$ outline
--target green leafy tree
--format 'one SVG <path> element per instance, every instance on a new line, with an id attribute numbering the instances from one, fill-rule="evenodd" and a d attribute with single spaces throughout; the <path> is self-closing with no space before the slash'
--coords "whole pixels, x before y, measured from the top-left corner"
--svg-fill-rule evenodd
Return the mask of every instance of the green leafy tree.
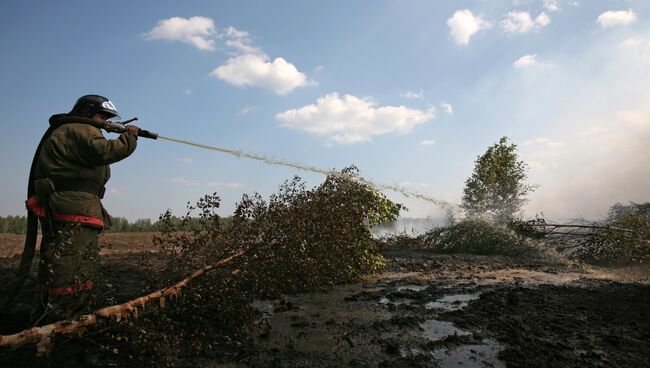
<path id="1" fill-rule="evenodd" d="M 464 193 L 462 206 L 470 218 L 479 217 L 488 217 L 500 222 L 506 222 L 516 217 L 522 206 L 527 201 L 526 196 L 534 190 L 535 186 L 526 183 L 527 175 L 527 164 L 520 160 L 517 151 L 517 146 L 509 142 L 508 137 L 502 137 L 499 142 L 489 147 L 483 155 L 477 157 L 472 175 L 465 183 Z"/>

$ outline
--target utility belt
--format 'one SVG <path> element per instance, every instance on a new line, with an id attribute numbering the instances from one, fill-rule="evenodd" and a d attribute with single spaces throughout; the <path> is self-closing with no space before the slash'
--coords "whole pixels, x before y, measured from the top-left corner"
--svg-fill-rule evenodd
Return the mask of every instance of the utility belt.
<path id="1" fill-rule="evenodd" d="M 89 180 L 56 177 L 39 179 L 34 181 L 35 195 L 27 199 L 26 204 L 27 208 L 39 217 L 45 218 L 49 229 L 54 229 L 53 225 L 53 221 L 62 222 L 70 222 L 86 224 L 98 227 L 102 229 L 106 227 L 103 218 L 97 218 L 84 215 L 74 214 L 52 213 L 49 204 L 49 198 L 54 192 L 69 191 L 84 192 L 96 195 L 103 199 L 105 187 Z"/>
<path id="2" fill-rule="evenodd" d="M 50 181 L 45 185 L 53 185 L 46 191 L 51 192 L 69 191 L 84 192 L 96 195 L 101 199 L 103 198 L 106 190 L 105 186 L 89 180 L 65 178 L 61 177 L 52 177 L 34 181 L 38 187 L 40 181 Z M 40 188 L 36 188 L 36 192 L 38 193 Z"/>

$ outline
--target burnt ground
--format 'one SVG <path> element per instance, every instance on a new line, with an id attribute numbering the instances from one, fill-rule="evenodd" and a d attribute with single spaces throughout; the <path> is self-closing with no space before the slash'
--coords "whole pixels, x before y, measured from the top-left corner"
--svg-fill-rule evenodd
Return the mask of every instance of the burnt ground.
<path id="1" fill-rule="evenodd" d="M 259 300 L 251 305 L 258 311 L 258 327 L 251 332 L 253 343 L 228 360 L 212 357 L 182 357 L 176 364 L 183 366 L 237 367 L 459 367 L 650 367 L 650 273 L 646 267 L 605 269 L 586 266 L 551 257 L 532 260 L 520 260 L 496 256 L 437 255 L 424 251 L 394 251 L 384 253 L 389 265 L 384 273 L 370 276 L 357 283 L 334 286 L 331 290 L 285 296 L 276 300 Z M 102 291 L 106 301 L 122 302 L 146 290 L 146 282 L 159 266 L 149 239 L 136 235 L 107 234 L 104 238 Z M 0 352 L 0 366 L 29 366 L 25 359 L 33 351 L 24 348 L 17 352 Z M 5 254 L 0 260 L 0 279 L 6 279 L 19 259 Z M 20 326 L 20 318 L 15 317 L 1 320 L 0 333 L 8 333 Z M 89 366 L 110 366 L 116 363 L 79 360 Z M 50 361 L 49 366 L 65 365 L 72 362 Z M 141 263 L 142 255 L 149 255 L 149 263 Z M 65 342 L 79 343 L 76 339 Z"/>

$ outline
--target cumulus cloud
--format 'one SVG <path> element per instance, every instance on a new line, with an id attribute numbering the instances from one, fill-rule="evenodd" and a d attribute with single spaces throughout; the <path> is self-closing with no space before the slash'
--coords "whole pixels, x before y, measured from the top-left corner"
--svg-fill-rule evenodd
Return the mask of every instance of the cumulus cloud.
<path id="1" fill-rule="evenodd" d="M 235 27 L 230 26 L 220 31 L 219 37 L 225 40 L 226 46 L 233 48 L 236 52 L 240 53 L 249 54 L 263 54 L 260 48 L 254 46 L 251 36 L 248 32 L 236 29 Z"/>
<path id="2" fill-rule="evenodd" d="M 597 21 L 603 29 L 619 26 L 624 26 L 632 23 L 636 20 L 636 16 L 635 12 L 631 9 L 625 11 L 607 11 L 603 13 L 598 17 Z"/>
<path id="3" fill-rule="evenodd" d="M 423 145 L 434 145 L 436 142 L 434 140 L 428 139 L 424 139 L 426 140 L 423 140 L 418 144 Z"/>
<path id="4" fill-rule="evenodd" d="M 525 33 L 530 31 L 539 29 L 546 26 L 550 23 L 550 18 L 544 11 L 534 19 L 531 16 L 528 12 L 522 11 L 512 11 L 507 13 L 505 19 L 501 21 L 500 26 L 507 33 Z"/>
<path id="5" fill-rule="evenodd" d="M 451 30 L 451 34 L 457 44 L 467 45 L 473 35 L 483 29 L 489 28 L 490 26 L 489 22 L 485 21 L 479 17 L 473 15 L 471 11 L 467 9 L 456 11 L 452 17 L 447 20 L 447 24 Z"/>
<path id="6" fill-rule="evenodd" d="M 271 61 L 269 57 L 265 55 L 255 54 L 247 54 L 231 58 L 224 64 L 213 70 L 210 74 L 215 77 L 224 81 L 229 84 L 240 87 L 249 86 L 261 87 L 269 90 L 279 95 L 285 95 L 297 88 L 315 84 L 311 81 L 292 64 L 288 62 L 283 58 L 279 57 Z"/>
<path id="7" fill-rule="evenodd" d="M 423 97 L 423 91 L 421 90 L 419 91 L 408 91 L 404 93 L 403 93 L 399 96 L 405 98 L 410 99 L 422 99 Z"/>
<path id="8" fill-rule="evenodd" d="M 550 12 L 560 11 L 559 10 L 558 2 L 555 0 L 544 0 L 543 5 L 544 3 L 544 8 Z"/>
<path id="9" fill-rule="evenodd" d="M 443 111 L 450 115 L 454 114 L 453 113 L 453 108 L 451 104 L 442 102 L 440 106 Z"/>
<path id="10" fill-rule="evenodd" d="M 538 60 L 537 55 L 535 54 L 529 54 L 521 57 L 513 63 L 513 66 L 518 69 L 532 68 L 536 67 L 543 68 L 548 68 L 552 66 L 552 64 L 548 62 Z"/>
<path id="11" fill-rule="evenodd" d="M 210 74 L 215 77 L 235 86 L 254 86 L 268 89 L 279 95 L 286 95 L 296 88 L 311 85 L 316 85 L 316 81 L 311 81 L 291 63 L 279 56 L 272 60 L 260 47 L 256 47 L 249 33 L 231 26 L 219 30 L 211 18 L 199 16 L 189 18 L 176 17 L 160 20 L 154 28 L 143 35 L 146 40 L 164 39 L 189 43 L 202 50 L 216 50 L 216 40 L 220 40 L 230 51 L 231 57 L 224 64 L 213 70 Z M 192 91 L 188 89 L 184 94 L 191 95 Z"/>
<path id="12" fill-rule="evenodd" d="M 215 43 L 214 38 L 216 34 L 216 28 L 213 20 L 207 17 L 197 16 L 188 18 L 176 17 L 160 20 L 152 30 L 144 34 L 145 40 L 156 40 L 161 39 L 166 40 L 179 41 L 191 44 L 201 50 L 206 50 L 210 51 L 215 50 Z"/>
<path id="13" fill-rule="evenodd" d="M 315 104 L 308 105 L 298 109 L 293 109 L 277 114 L 276 118 L 286 127 L 328 137 L 328 144 L 345 144 L 369 141 L 374 136 L 396 132 L 402 134 L 408 133 L 416 126 L 431 120 L 435 117 L 435 109 L 432 108 L 426 111 L 408 108 L 404 106 L 377 106 L 376 102 L 368 98 L 360 98 L 348 94 L 341 96 L 337 93 L 332 93 L 317 99 Z"/>
<path id="14" fill-rule="evenodd" d="M 229 59 L 222 65 L 212 71 L 211 75 L 231 85 L 241 87 L 250 86 L 263 88 L 269 90 L 278 95 L 285 95 L 300 87 L 316 85 L 315 81 L 310 80 L 291 63 L 280 56 L 272 60 L 262 49 L 254 45 L 252 38 L 248 32 L 231 27 L 227 27 L 220 33 L 219 37 L 225 40 L 226 45 L 234 50 L 235 56 Z M 244 114 L 251 112 L 251 108 L 240 111 Z"/>

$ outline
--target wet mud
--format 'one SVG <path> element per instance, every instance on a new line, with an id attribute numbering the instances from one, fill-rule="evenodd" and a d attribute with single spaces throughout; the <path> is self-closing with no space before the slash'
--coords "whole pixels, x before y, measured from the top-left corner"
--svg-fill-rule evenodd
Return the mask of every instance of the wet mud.
<path id="1" fill-rule="evenodd" d="M 414 251 L 386 252 L 389 263 L 388 272 L 370 277 L 363 282 L 335 287 L 328 292 L 300 294 L 273 301 L 257 301 L 255 307 L 266 322 L 255 338 L 256 349 L 243 359 L 222 365 L 229 367 L 323 367 L 338 366 L 371 367 L 650 367 L 650 287 L 647 273 L 637 272 L 633 277 L 583 266 L 556 259 L 544 259 L 520 261 L 503 257 L 443 256 Z"/>
<path id="2" fill-rule="evenodd" d="M 251 334 L 252 343 L 230 360 L 210 358 L 186 357 L 179 362 L 181 366 L 230 367 L 517 367 L 650 367 L 650 275 L 648 268 L 622 269 L 598 269 L 555 258 L 520 260 L 503 257 L 460 255 L 437 255 L 424 251 L 406 251 L 385 252 L 388 263 L 385 273 L 369 276 L 357 283 L 333 286 L 330 290 L 284 296 L 275 300 L 256 300 L 250 305 L 257 313 L 258 322 Z M 147 244 L 130 251 L 125 244 L 104 249 L 102 256 L 102 284 L 111 301 L 121 302 L 143 291 L 143 282 L 159 265 Z M 6 276 L 18 257 L 0 259 L 0 276 Z M 142 255 L 150 256 L 149 271 L 142 266 Z M 12 327 L 4 320 L 2 329 L 6 331 Z"/>

